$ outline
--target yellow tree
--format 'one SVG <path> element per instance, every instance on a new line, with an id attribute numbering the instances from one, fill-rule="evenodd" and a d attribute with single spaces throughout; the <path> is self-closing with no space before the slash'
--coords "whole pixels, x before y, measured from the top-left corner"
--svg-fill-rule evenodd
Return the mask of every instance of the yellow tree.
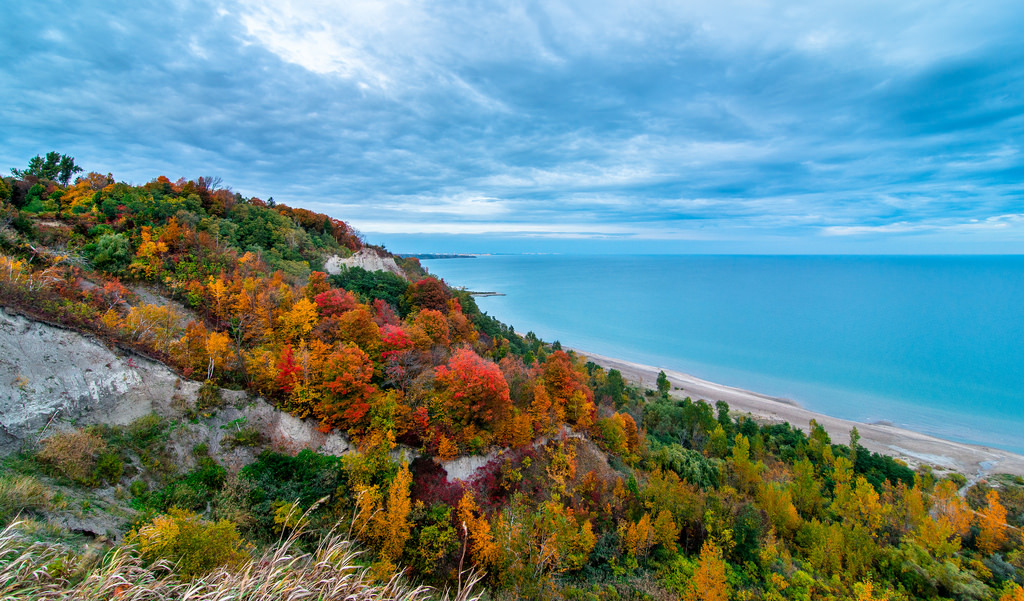
<path id="1" fill-rule="evenodd" d="M 721 550 L 712 542 L 708 540 L 704 544 L 701 550 L 698 566 L 683 596 L 684 601 L 727 601 L 729 596 L 729 590 L 726 578 L 726 565 L 721 555 Z"/>
<path id="2" fill-rule="evenodd" d="M 653 528 L 649 514 L 645 512 L 639 521 L 635 523 L 628 519 L 621 522 L 618 529 L 620 542 L 622 549 L 634 564 L 641 558 L 645 557 L 656 541 L 656 533 Z"/>
<path id="3" fill-rule="evenodd" d="M 967 533 L 970 526 L 970 511 L 965 500 L 958 495 L 955 483 L 949 480 L 945 480 L 936 485 L 932 498 L 933 505 L 931 519 L 925 518 L 919 524 L 915 533 L 915 538 L 919 542 L 938 559 L 948 558 L 960 549 L 962 537 Z"/>
<path id="4" fill-rule="evenodd" d="M 663 509 L 657 516 L 653 524 L 655 543 L 660 544 L 666 549 L 673 552 L 677 550 L 677 546 L 676 542 L 680 533 L 680 529 L 676 524 L 670 511 Z"/>
<path id="5" fill-rule="evenodd" d="M 1006 521 L 1007 511 L 1000 502 L 998 492 L 991 488 L 987 494 L 987 507 L 977 514 L 976 522 L 980 530 L 977 539 L 977 545 L 979 550 L 986 554 L 994 553 L 1002 547 L 1006 540 Z"/>
<path id="6" fill-rule="evenodd" d="M 761 473 L 764 467 L 760 462 L 754 462 L 749 458 L 750 448 L 749 440 L 743 434 L 736 434 L 735 442 L 730 460 L 736 480 L 737 487 L 741 492 L 753 493 L 761 482 Z"/>
<path id="7" fill-rule="evenodd" d="M 163 265 L 160 255 L 168 251 L 167 245 L 158 239 L 154 241 L 150 226 L 143 226 L 141 232 L 141 241 L 137 250 L 135 259 L 130 266 L 131 271 L 146 279 L 151 279 L 158 274 Z"/>
<path id="8" fill-rule="evenodd" d="M 1014 582 L 1007 584 L 998 600 L 1000 601 L 1024 601 L 1024 588 Z"/>
<path id="9" fill-rule="evenodd" d="M 889 594 L 884 591 L 875 591 L 873 584 L 869 581 L 856 583 L 853 587 L 853 591 L 855 595 L 854 601 L 886 601 L 890 598 Z"/>
<path id="10" fill-rule="evenodd" d="M 458 505 L 458 520 L 468 544 L 471 558 L 477 563 L 484 566 L 491 565 L 500 555 L 500 550 L 491 532 L 491 527 L 485 516 L 481 516 L 472 491 L 466 489 Z"/>
<path id="11" fill-rule="evenodd" d="M 386 559 L 393 562 L 398 560 L 410 535 L 411 524 L 409 520 L 410 508 L 410 488 L 412 480 L 412 476 L 407 463 L 403 462 L 402 466 L 389 487 L 387 509 L 382 515 L 380 553 Z"/>
<path id="12" fill-rule="evenodd" d="M 380 485 L 368 485 L 363 478 L 355 474 L 354 479 L 360 482 L 354 486 L 356 493 L 356 515 L 353 523 L 356 537 L 378 552 L 378 560 L 372 570 L 374 574 L 387 576 L 395 571 L 395 563 L 402 554 L 406 543 L 410 537 L 411 524 L 409 517 L 411 507 L 410 500 L 410 488 L 412 477 L 407 465 L 404 461 L 398 472 L 389 485 L 385 496 Z"/>
<path id="13" fill-rule="evenodd" d="M 845 523 L 863 526 L 874 535 L 878 532 L 887 515 L 891 510 L 891 506 L 882 503 L 880 496 L 871 484 L 862 476 L 858 476 L 853 483 L 849 477 L 850 471 L 837 468 L 836 475 L 835 496 L 832 507 L 837 517 Z M 845 458 L 839 457 L 836 461 L 837 466 L 844 462 L 849 463 Z"/>
<path id="14" fill-rule="evenodd" d="M 296 341 L 307 336 L 316 325 L 318 318 L 317 305 L 303 296 L 287 311 L 281 317 L 281 332 L 286 341 Z"/>
<path id="15" fill-rule="evenodd" d="M 230 339 L 228 335 L 223 333 L 214 331 L 209 333 L 206 339 L 206 352 L 208 360 L 207 373 L 207 380 L 212 379 L 215 369 L 224 367 L 229 351 Z"/>
<path id="16" fill-rule="evenodd" d="M 213 301 L 212 313 L 219 323 L 225 316 L 227 307 L 229 300 L 229 287 L 223 276 L 215 278 L 211 275 L 206 287 L 209 295 Z"/>
<path id="17" fill-rule="evenodd" d="M 772 524 L 779 533 L 784 536 L 790 536 L 794 534 L 801 524 L 801 520 L 796 508 L 792 501 L 790 490 L 777 483 L 763 483 L 758 487 L 757 498 L 758 504 L 767 514 Z"/>

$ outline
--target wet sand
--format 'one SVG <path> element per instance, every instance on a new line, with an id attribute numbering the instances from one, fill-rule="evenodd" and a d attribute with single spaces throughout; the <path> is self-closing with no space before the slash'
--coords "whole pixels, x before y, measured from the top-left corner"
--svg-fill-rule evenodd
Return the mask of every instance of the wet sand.
<path id="1" fill-rule="evenodd" d="M 728 403 L 732 412 L 748 413 L 765 422 L 786 422 L 807 432 L 812 418 L 825 428 L 834 443 L 848 444 L 850 429 L 857 426 L 861 445 L 869 450 L 898 458 L 912 466 L 927 464 L 939 471 L 953 471 L 961 473 L 973 480 L 984 478 L 987 474 L 1004 473 L 1024 476 L 1024 456 L 1000 449 L 951 441 L 882 423 L 863 423 L 831 417 L 805 409 L 794 402 L 703 380 L 681 372 L 630 362 L 575 349 L 576 353 L 586 357 L 606 369 L 618 369 L 625 379 L 646 388 L 655 388 L 658 372 L 663 370 L 672 384 L 672 395 L 681 398 L 688 397 L 713 403 L 720 400 Z"/>

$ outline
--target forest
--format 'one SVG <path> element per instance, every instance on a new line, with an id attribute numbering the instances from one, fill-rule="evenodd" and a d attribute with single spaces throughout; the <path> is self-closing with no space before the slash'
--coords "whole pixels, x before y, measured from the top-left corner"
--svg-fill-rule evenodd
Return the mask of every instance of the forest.
<path id="1" fill-rule="evenodd" d="M 0 538 L 0 594 L 11 599 L 48 598 L 43 594 L 126 594 L 134 587 L 169 587 L 228 582 L 253 566 L 274 566 L 282 544 L 309 563 L 290 567 L 313 575 L 322 558 L 344 555 L 368 586 L 424 588 L 423 596 L 475 595 L 485 599 L 886 600 L 934 599 L 1024 601 L 1024 479 L 1002 475 L 978 481 L 869 452 L 852 438 L 837 442 L 818 424 L 763 424 L 720 403 L 678 397 L 663 378 L 655 389 L 644 389 L 578 355 L 506 325 L 479 310 L 471 295 L 427 274 L 417 259 L 392 256 L 337 218 L 234 192 L 215 178 L 156 178 L 142 186 L 117 182 L 111 174 L 85 173 L 68 156 L 50 152 L 0 180 L 0 303 L 5 310 L 96 336 L 113 348 L 163 362 L 185 379 L 203 382 L 201 402 L 185 409 L 185 419 L 201 421 L 218 410 L 220 389 L 241 390 L 328 432 L 342 432 L 359 451 L 341 456 L 278 449 L 257 430 L 236 427 L 232 443 L 260 450 L 254 463 L 231 470 L 201 446 L 194 449 L 195 468 L 178 470 L 165 448 L 176 424 L 152 415 L 126 426 L 68 426 L 0 461 L 0 520 L 9 525 Z M 76 542 L 45 523 L 48 509 L 60 503 L 62 486 L 119 495 L 130 511 L 120 540 Z M 364 249 L 393 257 L 406 276 L 351 267 L 329 276 L 324 263 Z M 467 481 L 450 479 L 443 465 L 464 456 L 488 459 Z M 96 587 L 120 565 L 151 578 Z"/>

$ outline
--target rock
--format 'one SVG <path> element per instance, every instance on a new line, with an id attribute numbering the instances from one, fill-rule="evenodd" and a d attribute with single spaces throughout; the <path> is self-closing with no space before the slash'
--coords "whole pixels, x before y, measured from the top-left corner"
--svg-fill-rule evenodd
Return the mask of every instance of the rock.
<path id="1" fill-rule="evenodd" d="M 25 442 L 34 442 L 51 423 L 66 421 L 125 425 L 147 414 L 170 415 L 173 411 L 174 399 L 195 399 L 200 383 L 183 380 L 164 365 L 141 357 L 112 351 L 94 337 L 33 321 L 0 309 L 0 454 L 9 453 Z"/>
<path id="2" fill-rule="evenodd" d="M 385 254 L 378 250 L 369 248 L 364 248 L 346 259 L 335 255 L 326 261 L 325 268 L 329 274 L 335 275 L 341 272 L 342 268 L 353 267 L 359 267 L 368 271 L 384 271 L 392 273 L 402 278 L 407 279 L 405 274 L 392 257 Z"/>

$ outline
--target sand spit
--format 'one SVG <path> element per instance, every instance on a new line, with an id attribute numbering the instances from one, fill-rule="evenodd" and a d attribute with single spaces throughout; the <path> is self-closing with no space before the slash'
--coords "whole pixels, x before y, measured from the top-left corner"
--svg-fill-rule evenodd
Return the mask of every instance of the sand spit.
<path id="1" fill-rule="evenodd" d="M 872 451 L 896 457 L 913 466 L 927 464 L 939 470 L 960 472 L 973 480 L 984 478 L 987 474 L 1002 473 L 1024 476 L 1024 456 L 1000 449 L 951 441 L 894 426 L 883 422 L 863 423 L 832 417 L 804 409 L 794 402 L 703 380 L 674 370 L 663 369 L 673 387 L 672 395 L 713 402 L 721 400 L 729 404 L 731 410 L 751 414 L 762 420 L 774 422 L 787 422 L 806 431 L 812 418 L 823 426 L 835 443 L 848 443 L 851 428 L 856 426 L 861 437 L 860 444 Z M 646 388 L 655 388 L 657 376 L 662 368 L 630 362 L 591 353 L 576 349 L 577 353 L 586 357 L 607 369 L 618 369 L 627 380 L 640 384 Z"/>

